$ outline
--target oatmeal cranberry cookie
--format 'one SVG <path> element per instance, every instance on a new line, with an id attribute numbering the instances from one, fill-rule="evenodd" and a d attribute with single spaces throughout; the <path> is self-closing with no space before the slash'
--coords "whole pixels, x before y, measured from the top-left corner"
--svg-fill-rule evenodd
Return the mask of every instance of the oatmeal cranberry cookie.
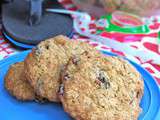
<path id="1" fill-rule="evenodd" d="M 16 63 L 12 65 L 11 66 L 8 71 L 8 72 L 5 77 L 5 82 L 4 80 L 5 87 L 11 95 L 16 97 L 17 99 L 22 100 L 34 100 L 36 96 L 34 92 L 32 87 L 30 85 L 26 79 L 25 75 L 24 74 L 24 62 L 19 62 L 17 63 Z"/>
<path id="2" fill-rule="evenodd" d="M 59 88 L 59 84 L 60 82 L 59 80 L 60 72 L 68 61 L 71 55 L 76 56 L 77 56 L 81 54 L 88 54 L 89 57 L 93 57 L 99 56 L 99 52 L 96 51 L 93 47 L 88 44 L 83 42 L 70 40 L 70 39 L 64 36 L 61 35 L 56 37 L 43 41 L 34 49 L 32 51 L 28 56 L 25 61 L 25 70 L 26 76 L 32 86 L 37 94 L 52 101 L 59 101 L 58 97 L 57 96 L 57 92 Z"/>
<path id="3" fill-rule="evenodd" d="M 60 86 L 59 92 L 59 96 L 65 110 L 68 113 L 76 120 L 137 120 L 138 116 L 141 111 L 139 104 L 143 94 L 143 82 L 139 73 L 126 61 L 116 57 L 106 57 L 90 59 L 86 58 L 86 60 L 84 56 L 79 58 L 71 57 L 69 62 L 65 68 L 63 73 L 61 74 L 61 78 L 62 82 Z M 79 62 L 75 62 L 77 58 Z"/>

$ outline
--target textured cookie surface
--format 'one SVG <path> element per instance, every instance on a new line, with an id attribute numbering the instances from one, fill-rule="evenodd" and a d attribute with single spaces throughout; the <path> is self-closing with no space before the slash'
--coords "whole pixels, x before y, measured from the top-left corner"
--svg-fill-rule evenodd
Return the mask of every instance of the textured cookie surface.
<path id="1" fill-rule="evenodd" d="M 68 61 L 71 55 L 76 56 L 80 55 L 81 54 L 88 54 L 91 56 L 98 56 L 99 54 L 94 48 L 87 44 L 82 42 L 76 41 L 72 41 L 66 37 L 62 36 L 58 36 L 53 38 L 42 42 L 34 49 L 32 51 L 28 56 L 25 61 L 25 72 L 28 79 L 30 83 L 33 87 L 37 94 L 43 96 L 43 97 L 48 99 L 51 101 L 59 101 L 57 96 L 57 92 L 59 88 L 59 80 L 60 72 Z"/>
<path id="2" fill-rule="evenodd" d="M 142 109 L 139 106 L 140 100 L 143 94 L 143 82 L 140 75 L 130 64 L 123 60 L 119 58 L 113 57 L 106 57 L 94 59 L 85 59 L 83 57 L 79 59 L 78 64 L 75 64 L 73 58 L 70 59 L 70 61 L 66 67 L 64 72 L 61 77 L 62 81 L 59 92 L 59 96 L 65 110 L 67 112 L 74 118 L 78 120 L 137 120 L 138 116 Z"/>
<path id="3" fill-rule="evenodd" d="M 9 92 L 9 93 L 17 98 L 17 99 L 22 100 L 33 100 L 35 99 L 35 95 L 33 89 L 30 85 L 26 79 L 25 75 L 24 74 L 24 62 L 18 62 L 20 63 L 16 63 L 11 66 L 8 71 L 8 72 L 5 77 L 5 87 Z"/>

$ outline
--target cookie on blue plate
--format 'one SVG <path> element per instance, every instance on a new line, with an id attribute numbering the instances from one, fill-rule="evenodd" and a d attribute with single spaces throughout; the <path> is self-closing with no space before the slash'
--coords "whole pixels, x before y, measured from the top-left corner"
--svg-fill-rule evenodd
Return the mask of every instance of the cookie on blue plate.
<path id="1" fill-rule="evenodd" d="M 111 57 L 91 58 L 87 58 L 83 56 L 77 57 L 71 57 L 69 62 L 66 66 L 64 70 L 61 75 L 61 82 L 59 92 L 59 96 L 62 103 L 65 111 L 71 115 L 74 119 L 79 120 L 137 120 L 139 115 L 141 111 L 139 104 L 143 94 L 143 82 L 140 75 L 134 67 L 133 67 L 126 61 L 116 57 Z"/>
<path id="2" fill-rule="evenodd" d="M 59 97 L 58 99 L 57 94 L 59 88 L 60 80 L 59 82 L 60 73 L 63 68 L 68 62 L 70 56 L 78 56 L 82 54 L 88 54 L 88 57 L 94 57 L 99 56 L 100 53 L 96 51 L 93 47 L 86 43 L 75 40 L 72 40 L 64 36 L 60 35 L 55 37 L 41 42 L 36 48 L 32 49 L 32 51 L 27 57 L 25 60 L 25 73 L 27 78 L 37 94 L 51 101 L 55 102 L 59 101 Z"/>
<path id="3" fill-rule="evenodd" d="M 8 71 L 5 77 L 5 79 L 4 83 L 5 87 L 9 93 L 17 98 L 17 99 L 22 100 L 34 100 L 35 98 L 35 93 L 33 89 L 30 85 L 26 79 L 25 75 L 24 74 L 24 62 L 20 62 L 16 63 L 12 65 L 11 66 Z"/>
<path id="4" fill-rule="evenodd" d="M 10 94 L 18 99 L 18 100 L 27 101 L 35 100 L 37 102 L 44 103 L 42 102 L 48 101 L 48 100 L 41 97 L 34 92 L 34 90 L 29 83 L 25 76 L 24 71 L 24 62 L 18 62 L 12 65 L 11 66 L 8 71 L 6 75 L 4 80 L 4 84 L 6 89 Z"/>

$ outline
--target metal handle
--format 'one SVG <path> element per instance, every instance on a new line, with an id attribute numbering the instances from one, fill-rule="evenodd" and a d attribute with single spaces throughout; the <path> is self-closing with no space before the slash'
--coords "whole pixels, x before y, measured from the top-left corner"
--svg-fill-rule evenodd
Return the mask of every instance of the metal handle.
<path id="1" fill-rule="evenodd" d="M 39 24 L 42 16 L 42 4 L 44 0 L 29 0 L 30 4 L 29 19 L 29 25 L 31 26 Z"/>

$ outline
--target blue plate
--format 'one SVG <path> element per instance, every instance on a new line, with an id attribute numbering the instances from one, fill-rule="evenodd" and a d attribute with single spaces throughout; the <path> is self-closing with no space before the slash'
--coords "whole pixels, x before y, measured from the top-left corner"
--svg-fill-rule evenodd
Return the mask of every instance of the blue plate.
<path id="1" fill-rule="evenodd" d="M 40 104 L 33 102 L 22 102 L 17 100 L 13 97 L 11 97 L 5 89 L 3 84 L 4 78 L 5 75 L 10 65 L 16 62 L 23 61 L 26 56 L 30 51 L 26 51 L 19 54 L 10 57 L 4 60 L 0 61 L 0 120 L 70 120 L 71 118 L 64 112 L 62 107 L 61 104 L 54 103 L 50 103 Z M 143 110 L 139 117 L 139 120 L 160 120 L 160 110 L 160 91 L 158 86 L 154 79 L 152 78 L 150 74 L 138 65 L 137 64 L 130 61 L 129 61 L 141 74 L 143 78 L 145 86 L 144 87 L 144 95 L 141 101 L 140 107 L 141 106 Z M 114 54 L 106 52 L 103 52 L 104 54 L 114 56 Z"/>

